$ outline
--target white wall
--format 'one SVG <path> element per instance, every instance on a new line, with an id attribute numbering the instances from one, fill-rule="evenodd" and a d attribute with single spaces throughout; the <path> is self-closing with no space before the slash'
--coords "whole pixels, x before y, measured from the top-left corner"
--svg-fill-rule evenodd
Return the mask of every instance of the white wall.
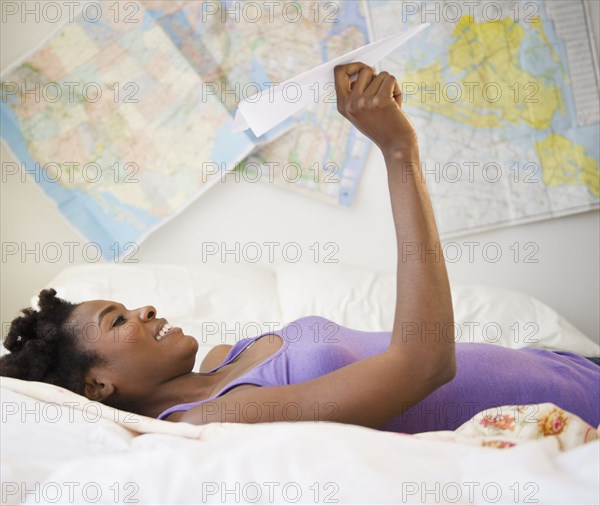
<path id="1" fill-rule="evenodd" d="M 373 147 L 352 208 L 339 208 L 321 203 L 265 183 L 236 182 L 231 178 L 215 187 L 143 243 L 135 257 L 141 262 L 201 262 L 203 243 L 214 242 L 232 248 L 238 243 L 257 242 L 299 243 L 303 255 L 302 262 L 311 263 L 313 259 L 312 245 L 318 242 L 321 253 L 327 253 L 325 243 L 336 243 L 340 248 L 333 257 L 344 263 L 387 270 L 395 269 L 396 249 L 383 158 Z M 460 261 L 448 264 L 451 282 L 473 282 L 499 285 L 530 293 L 556 309 L 586 334 L 597 340 L 600 335 L 598 312 L 600 305 L 600 270 L 598 264 L 600 249 L 600 214 L 596 211 L 451 239 L 462 252 Z M 49 199 L 45 198 L 34 182 L 11 176 L 1 185 L 1 241 L 27 244 L 76 241 L 81 245 L 87 242 L 72 229 Z M 28 305 L 32 294 L 69 263 L 65 254 L 56 264 L 37 260 L 29 254 L 24 262 L 17 256 L 8 257 L 2 267 L 1 298 L 1 320 L 4 326 L 15 316 L 18 309 Z M 5 68 L 55 28 L 53 24 L 9 22 L 2 27 L 1 69 Z M 484 247 L 493 242 L 499 245 L 503 257 L 497 263 L 487 262 L 482 252 Z M 533 257 L 538 263 L 525 263 L 525 243 L 535 243 L 538 249 Z M 0 153 L 2 162 L 15 161 L 3 143 Z M 475 241 L 473 263 L 468 259 L 469 241 Z M 282 263 L 281 248 L 276 248 L 275 262 Z M 514 244 L 521 253 L 519 261 L 514 260 Z M 597 3 L 593 2 L 597 20 L 599 11 Z M 219 262 L 218 257 L 210 257 L 209 262 Z M 267 263 L 265 246 L 263 263 Z"/>

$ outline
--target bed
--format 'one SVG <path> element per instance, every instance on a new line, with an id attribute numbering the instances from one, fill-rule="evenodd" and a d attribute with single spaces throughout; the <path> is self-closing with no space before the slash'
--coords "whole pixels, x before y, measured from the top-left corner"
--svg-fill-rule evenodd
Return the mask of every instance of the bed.
<path id="1" fill-rule="evenodd" d="M 527 416 L 527 406 L 505 406 L 478 414 L 458 429 L 409 435 L 332 422 L 284 422 L 261 424 L 215 423 L 199 426 L 157 420 L 109 408 L 60 388 L 40 383 L 1 378 L 2 426 L 2 504 L 437 504 L 600 504 L 600 430 L 554 404 L 536 404 L 536 417 Z M 113 299 L 132 307 L 150 304 L 199 340 L 196 369 L 213 345 L 231 344 L 307 314 L 321 315 L 348 327 L 365 330 L 387 330 L 392 328 L 395 274 L 341 265 L 226 266 L 104 264 L 68 267 L 46 285 L 68 300 Z M 498 287 L 475 285 L 452 285 L 457 341 L 484 342 L 516 348 L 530 346 L 570 351 L 587 356 L 600 356 L 600 347 L 551 308 L 526 294 Z"/>

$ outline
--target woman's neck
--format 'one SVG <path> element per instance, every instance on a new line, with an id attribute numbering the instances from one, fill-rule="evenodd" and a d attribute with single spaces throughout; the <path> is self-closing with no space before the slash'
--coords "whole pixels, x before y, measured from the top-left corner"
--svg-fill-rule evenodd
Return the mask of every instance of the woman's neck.
<path id="1" fill-rule="evenodd" d="M 173 406 L 180 404 L 200 401 L 211 397 L 217 384 L 221 381 L 222 374 L 217 371 L 213 373 L 199 373 L 191 372 L 172 379 L 154 389 L 152 393 L 142 399 L 122 401 L 118 397 L 112 400 L 109 405 L 117 409 L 123 410 L 153 418 L 157 418 L 160 413 Z"/>

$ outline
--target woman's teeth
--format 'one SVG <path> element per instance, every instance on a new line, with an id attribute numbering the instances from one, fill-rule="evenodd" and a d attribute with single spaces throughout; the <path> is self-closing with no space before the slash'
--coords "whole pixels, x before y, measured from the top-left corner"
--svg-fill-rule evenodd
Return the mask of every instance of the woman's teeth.
<path id="1" fill-rule="evenodd" d="M 161 340 L 164 335 L 173 327 L 171 324 L 167 323 L 160 329 L 158 336 L 156 338 L 157 341 Z"/>

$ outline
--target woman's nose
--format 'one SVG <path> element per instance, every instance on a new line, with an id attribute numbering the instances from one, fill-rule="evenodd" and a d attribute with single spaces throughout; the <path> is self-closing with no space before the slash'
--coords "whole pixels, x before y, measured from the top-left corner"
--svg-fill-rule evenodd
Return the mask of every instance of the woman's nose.
<path id="1" fill-rule="evenodd" d="M 144 320 L 150 320 L 156 317 L 157 312 L 155 308 L 152 306 L 146 306 L 142 308 L 141 309 L 141 313 L 140 317 Z"/>

